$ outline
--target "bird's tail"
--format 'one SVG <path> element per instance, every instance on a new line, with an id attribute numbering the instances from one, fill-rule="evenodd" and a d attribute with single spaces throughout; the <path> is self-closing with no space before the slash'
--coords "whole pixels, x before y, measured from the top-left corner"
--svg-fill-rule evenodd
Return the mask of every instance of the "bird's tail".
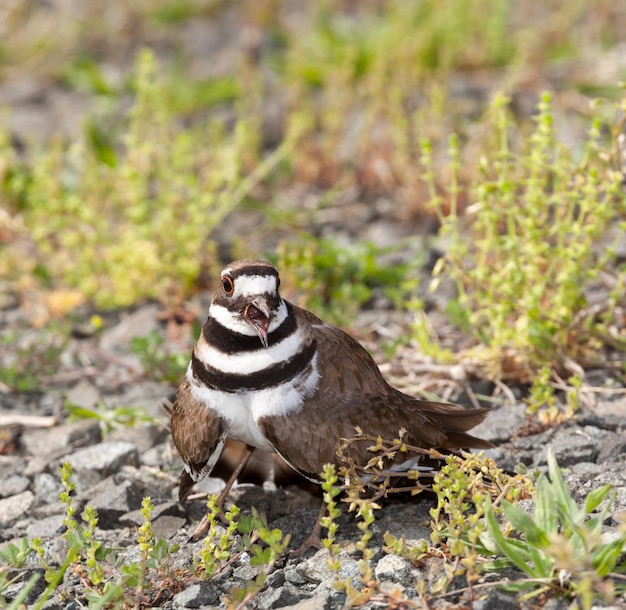
<path id="1" fill-rule="evenodd" d="M 489 441 L 473 436 L 467 432 L 482 422 L 490 411 L 486 408 L 478 408 L 468 409 L 444 403 L 432 402 L 421 403 L 422 410 L 429 418 L 435 421 L 446 434 L 446 438 L 440 449 L 462 449 L 467 448 L 486 449 L 493 448 L 493 444 Z"/>

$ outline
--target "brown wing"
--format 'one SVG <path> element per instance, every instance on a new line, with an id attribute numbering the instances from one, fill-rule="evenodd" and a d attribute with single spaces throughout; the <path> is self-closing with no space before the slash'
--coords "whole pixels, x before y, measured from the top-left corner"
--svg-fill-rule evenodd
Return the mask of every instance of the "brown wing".
<path id="1" fill-rule="evenodd" d="M 296 314 L 311 323 L 318 348 L 318 365 L 321 378 L 317 393 L 305 400 L 301 409 L 284 417 L 267 417 L 258 421 L 261 429 L 280 455 L 293 467 L 310 478 L 315 479 L 325 463 L 337 463 L 336 452 L 341 439 L 354 437 L 357 426 L 365 433 L 391 440 L 397 437 L 401 427 L 407 430 L 406 443 L 424 448 L 449 449 L 467 447 L 491 447 L 491 443 L 473 437 L 465 432 L 484 420 L 488 409 L 465 409 L 452 405 L 422 401 L 407 395 L 391 387 L 384 379 L 373 359 L 359 343 L 342 330 L 323 323 L 303 309 Z M 359 464 L 365 464 L 373 455 L 366 449 L 372 442 L 360 441 L 351 444 L 349 453 Z"/>
<path id="2" fill-rule="evenodd" d="M 450 413 L 441 418 L 441 405 L 411 398 L 396 391 L 385 397 L 371 394 L 343 394 L 331 393 L 319 394 L 305 402 L 302 410 L 284 417 L 265 417 L 259 423 L 261 429 L 280 455 L 293 467 L 310 478 L 316 479 L 324 464 L 339 462 L 336 453 L 341 440 L 354 437 L 357 426 L 366 434 L 390 440 L 398 437 L 400 428 L 406 428 L 407 432 L 405 439 L 408 444 L 424 448 L 450 449 L 465 447 L 491 447 L 490 443 L 473 437 L 465 432 L 485 417 L 487 410 L 466 410 L 450 405 Z M 363 465 L 373 456 L 366 448 L 372 444 L 369 440 L 351 443 L 348 453 L 359 464 Z M 436 406 L 436 412 L 430 409 L 431 405 Z"/>
<path id="3" fill-rule="evenodd" d="M 293 306 L 294 312 L 298 320 L 298 326 L 309 325 L 318 347 L 318 365 L 320 374 L 324 387 L 340 394 L 353 392 L 386 395 L 393 390 L 385 380 L 369 352 L 355 339 L 345 331 L 324 322 L 306 310 Z"/>
<path id="4" fill-rule="evenodd" d="M 175 401 L 172 408 L 171 423 L 171 431 L 174 443 L 187 467 L 181 475 L 179 490 L 179 501 L 184 501 L 194 483 L 199 481 L 210 473 L 222 451 L 226 437 L 227 430 L 226 422 L 213 411 L 192 396 L 188 381 L 184 380 L 179 387 Z"/>

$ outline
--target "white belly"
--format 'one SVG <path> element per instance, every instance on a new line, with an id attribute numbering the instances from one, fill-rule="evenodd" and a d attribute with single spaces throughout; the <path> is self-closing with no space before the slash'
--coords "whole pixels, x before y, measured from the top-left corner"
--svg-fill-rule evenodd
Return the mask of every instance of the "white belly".
<path id="1" fill-rule="evenodd" d="M 232 393 L 214 392 L 220 396 L 214 396 L 210 403 L 214 408 L 219 405 L 218 411 L 229 423 L 229 429 L 227 437 L 267 451 L 272 452 L 273 448 L 264 437 L 257 424 L 257 420 L 254 413 L 255 394 L 250 392 L 233 394 Z"/>
<path id="2" fill-rule="evenodd" d="M 229 429 L 227 437 L 270 452 L 276 451 L 262 433 L 257 424 L 259 418 L 270 416 L 284 416 L 301 408 L 304 398 L 314 392 L 319 380 L 317 364 L 317 354 L 312 361 L 312 366 L 308 371 L 304 371 L 292 379 L 275 387 L 261 390 L 234 392 L 225 392 L 208 388 L 198 382 L 193 376 L 190 365 L 187 374 L 193 396 L 208 407 L 214 410 L 227 421 Z"/>

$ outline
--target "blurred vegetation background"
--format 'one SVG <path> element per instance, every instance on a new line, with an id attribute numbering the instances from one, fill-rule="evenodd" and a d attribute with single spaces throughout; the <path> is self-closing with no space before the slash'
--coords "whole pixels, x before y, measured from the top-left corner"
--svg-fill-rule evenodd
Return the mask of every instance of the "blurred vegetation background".
<path id="1" fill-rule="evenodd" d="M 133 306 L 152 299 L 172 309 L 211 283 L 224 260 L 262 256 L 279 264 L 287 296 L 334 322 L 350 326 L 357 311 L 368 306 L 409 312 L 406 330 L 398 340 L 414 342 L 426 356 L 446 363 L 465 362 L 473 373 L 494 380 L 530 382 L 537 378 L 576 387 L 587 368 L 602 363 L 622 375 L 626 341 L 624 308 L 625 214 L 624 79 L 626 75 L 626 4 L 604 0 L 532 3 L 495 0 L 290 1 L 156 0 L 135 2 L 79 0 L 7 0 L 0 8 L 0 289 L 4 307 L 18 299 L 34 325 L 41 326 L 87 303 L 101 309 Z"/>

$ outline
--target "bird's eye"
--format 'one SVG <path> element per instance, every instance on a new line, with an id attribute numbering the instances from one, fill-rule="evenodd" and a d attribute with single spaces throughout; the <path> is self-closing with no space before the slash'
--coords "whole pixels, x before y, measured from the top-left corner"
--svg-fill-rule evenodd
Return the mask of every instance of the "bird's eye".
<path id="1" fill-rule="evenodd" d="M 224 276 L 220 279 L 222 280 L 222 287 L 224 291 L 227 295 L 232 295 L 234 291 L 234 284 L 233 279 L 229 276 Z"/>
<path id="2" fill-rule="evenodd" d="M 280 286 L 280 277 L 278 274 L 276 277 L 276 287 L 277 291 Z"/>

